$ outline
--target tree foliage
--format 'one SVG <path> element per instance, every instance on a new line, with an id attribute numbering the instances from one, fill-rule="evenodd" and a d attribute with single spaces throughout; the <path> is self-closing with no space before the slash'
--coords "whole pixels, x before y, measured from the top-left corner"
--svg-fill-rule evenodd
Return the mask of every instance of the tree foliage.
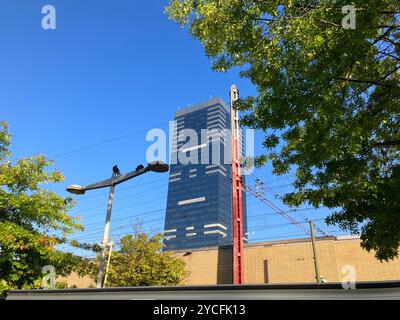
<path id="1" fill-rule="evenodd" d="M 114 287 L 135 286 L 155 286 L 174 285 L 179 284 L 185 274 L 185 265 L 184 261 L 173 256 L 172 252 L 162 252 L 162 235 L 159 234 L 151 237 L 144 233 L 139 233 L 136 235 L 128 235 L 123 237 L 120 242 L 120 250 L 112 253 L 106 286 Z"/>
<path id="2" fill-rule="evenodd" d="M 274 174 L 283 174 L 292 169 L 296 169 L 295 191 L 282 197 L 287 204 L 297 206 L 303 203 L 309 203 L 316 207 L 325 206 L 334 209 L 327 222 L 361 235 L 362 245 L 366 250 L 375 250 L 377 258 L 387 260 L 397 256 L 400 240 L 400 156 L 400 103 L 399 73 L 400 51 L 400 2 L 396 0 L 355 0 L 350 3 L 346 0 L 268 0 L 172 0 L 166 10 L 170 18 L 184 26 L 189 25 L 190 33 L 202 42 L 215 70 L 224 71 L 234 67 L 241 68 L 241 76 L 246 77 L 258 88 L 258 94 L 239 101 L 236 107 L 246 112 L 241 123 L 265 132 L 264 146 L 267 152 L 256 160 L 259 165 L 272 160 Z M 350 4 L 357 8 L 355 29 L 344 29 L 342 6 Z"/>
<path id="3" fill-rule="evenodd" d="M 76 219 L 68 215 L 67 211 L 73 206 L 72 198 L 64 198 L 44 188 L 43 184 L 57 183 L 63 180 L 63 176 L 59 171 L 51 169 L 52 163 L 41 155 L 21 159 L 11 165 L 9 147 L 11 139 L 6 122 L 0 122 L 0 292 L 8 289 L 37 288 L 41 286 L 42 268 L 47 265 L 51 265 L 55 267 L 57 275 L 67 275 L 73 270 L 82 270 L 85 264 L 84 260 L 71 254 L 57 250 L 55 246 L 68 242 L 67 236 L 78 230 L 83 229 Z M 74 243 L 75 246 L 85 246 L 85 244 Z"/>

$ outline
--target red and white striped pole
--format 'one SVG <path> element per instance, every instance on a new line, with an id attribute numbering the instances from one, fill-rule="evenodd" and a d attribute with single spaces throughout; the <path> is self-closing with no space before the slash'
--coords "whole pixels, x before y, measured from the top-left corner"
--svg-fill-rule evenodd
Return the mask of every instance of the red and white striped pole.
<path id="1" fill-rule="evenodd" d="M 233 248 L 232 252 L 233 256 L 233 284 L 244 284 L 244 263 L 243 240 L 243 233 L 242 190 L 242 179 L 240 171 L 240 157 L 241 151 L 239 122 L 238 111 L 233 108 L 234 101 L 236 101 L 239 97 L 239 92 L 235 85 L 232 85 L 230 91 L 230 103 L 231 125 L 231 129 L 232 137 L 231 141 L 232 147 L 232 216 Z"/>

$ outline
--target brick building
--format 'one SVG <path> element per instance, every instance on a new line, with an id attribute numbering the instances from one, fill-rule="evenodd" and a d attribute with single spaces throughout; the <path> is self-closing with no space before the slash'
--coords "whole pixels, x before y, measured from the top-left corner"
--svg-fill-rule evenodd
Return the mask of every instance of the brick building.
<path id="1" fill-rule="evenodd" d="M 316 282 L 311 241 L 307 239 L 299 239 L 246 244 L 244 248 L 245 270 L 245 284 L 280 283 L 305 283 Z M 346 266 L 354 266 L 356 281 L 369 281 L 400 280 L 400 258 L 389 262 L 381 262 L 375 258 L 373 252 L 369 253 L 360 247 L 360 240 L 355 237 L 341 236 L 343 237 L 329 237 L 317 238 L 317 251 L 321 276 L 328 282 L 341 282 L 346 273 L 350 269 L 342 269 Z M 176 252 L 176 254 L 184 259 L 187 265 L 188 275 L 183 281 L 185 285 L 219 284 L 231 283 L 232 266 L 231 261 L 231 253 L 229 248 L 205 248 L 196 250 Z"/>
<path id="2" fill-rule="evenodd" d="M 282 283 L 310 283 L 315 282 L 315 275 L 311 242 L 309 238 L 288 240 L 245 244 L 244 248 L 245 258 L 245 284 Z M 360 240 L 356 237 L 343 236 L 341 237 L 325 237 L 317 238 L 317 251 L 321 275 L 327 282 L 341 282 L 347 269 L 342 269 L 347 266 L 354 266 L 356 281 L 371 281 L 400 280 L 400 258 L 387 262 L 381 262 L 375 258 L 373 252 L 368 253 L 360 247 Z M 231 283 L 232 268 L 231 257 L 231 251 L 229 247 L 212 247 L 188 250 L 176 251 L 175 254 L 183 259 L 186 263 L 188 274 L 181 284 L 188 285 L 225 284 Z M 86 287 L 95 285 L 89 278 L 78 278 L 75 274 L 60 280 L 66 280 L 69 286 Z"/>

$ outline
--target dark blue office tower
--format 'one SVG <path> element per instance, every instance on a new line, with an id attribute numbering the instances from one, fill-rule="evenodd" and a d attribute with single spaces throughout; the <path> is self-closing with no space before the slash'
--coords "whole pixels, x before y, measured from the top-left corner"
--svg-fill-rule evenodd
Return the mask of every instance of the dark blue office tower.
<path id="1" fill-rule="evenodd" d="M 178 250 L 204 247 L 232 245 L 232 219 L 231 170 L 230 159 L 226 158 L 230 151 L 230 137 L 223 131 L 230 128 L 230 119 L 229 110 L 224 102 L 220 98 L 215 98 L 204 103 L 175 112 L 175 124 L 172 136 L 172 150 L 167 204 L 164 233 L 165 250 Z M 247 217 L 245 192 L 243 190 L 243 205 L 244 241 L 247 242 Z M 193 138 L 195 133 L 197 140 Z M 206 133 L 204 129 L 209 129 Z"/>

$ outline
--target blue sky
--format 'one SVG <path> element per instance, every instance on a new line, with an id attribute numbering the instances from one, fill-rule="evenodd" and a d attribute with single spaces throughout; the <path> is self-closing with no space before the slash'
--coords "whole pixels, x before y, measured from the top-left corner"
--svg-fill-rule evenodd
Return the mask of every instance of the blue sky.
<path id="1" fill-rule="evenodd" d="M 188 32 L 169 20 L 163 11 L 169 1 L 133 1 L 125 0 L 109 1 L 75 0 L 61 1 L 53 0 L 43 1 L 1 0 L 0 5 L 0 119 L 8 122 L 13 136 L 12 147 L 13 159 L 40 153 L 55 159 L 55 167 L 65 175 L 66 181 L 47 187 L 65 196 L 65 186 L 72 183 L 87 184 L 109 177 L 113 164 L 118 164 L 122 171 L 129 171 L 146 162 L 146 150 L 150 143 L 145 140 L 147 130 L 154 127 L 166 129 L 176 110 L 218 96 L 227 101 L 230 85 L 235 83 L 243 96 L 254 94 L 256 89 L 248 80 L 239 78 L 237 69 L 226 73 L 213 72 L 201 44 L 190 36 Z M 111 235 L 116 239 L 132 230 L 132 225 L 140 215 L 144 229 L 154 232 L 162 228 L 166 201 L 168 175 L 147 174 L 117 187 L 112 223 Z M 292 226 L 259 201 L 249 196 L 249 241 L 270 240 L 300 235 L 302 231 Z M 106 210 L 107 190 L 98 190 L 76 198 L 77 204 L 70 214 L 81 216 L 87 231 L 74 238 L 93 242 L 100 241 Z M 282 177 L 273 176 L 269 166 L 255 172 L 277 195 L 291 189 L 292 174 Z M 43 30 L 41 8 L 47 4 L 54 5 L 57 11 L 57 30 Z M 329 211 L 321 210 L 305 210 L 292 214 L 298 220 L 308 217 L 320 221 Z M 256 133 L 256 154 L 261 152 L 261 133 Z M 289 210 L 269 192 L 267 197 L 285 210 Z M 337 229 L 324 227 L 327 231 Z"/>

